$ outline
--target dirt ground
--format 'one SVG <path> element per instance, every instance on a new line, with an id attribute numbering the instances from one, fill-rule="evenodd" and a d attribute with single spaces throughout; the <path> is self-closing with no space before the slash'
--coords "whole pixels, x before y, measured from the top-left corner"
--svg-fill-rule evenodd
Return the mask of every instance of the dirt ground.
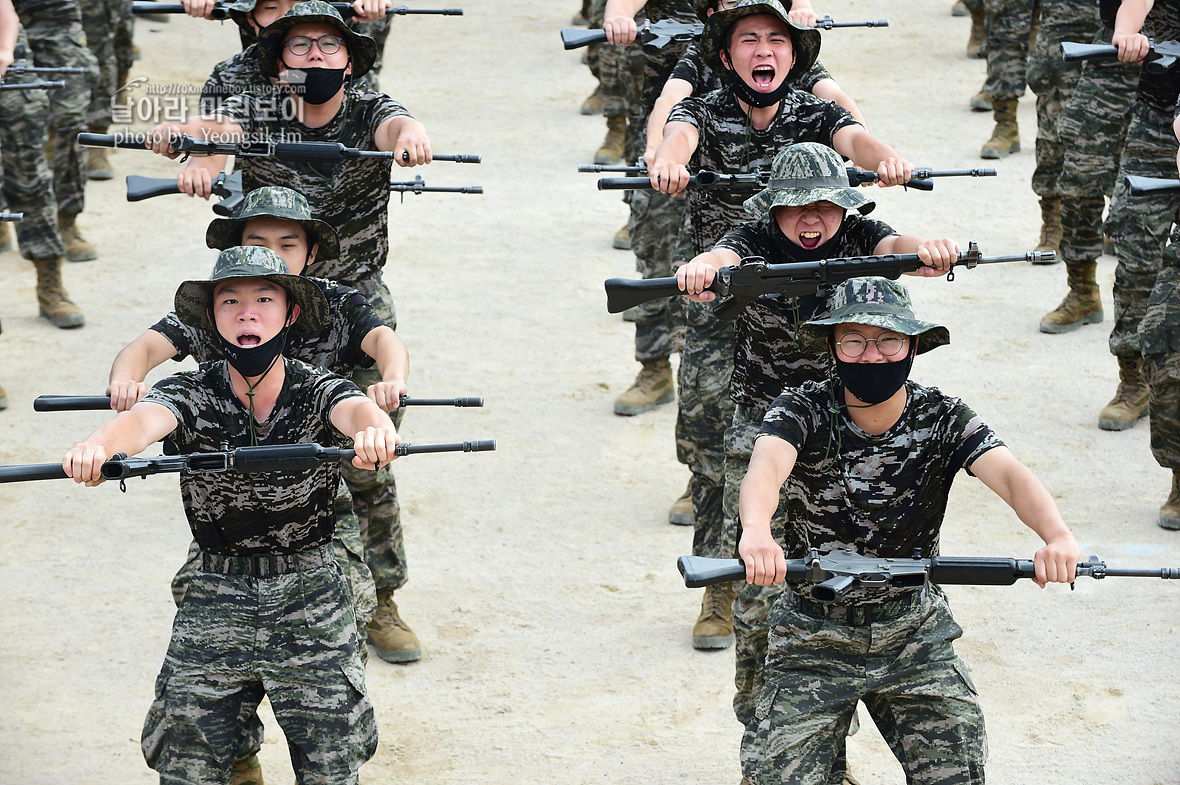
<path id="1" fill-rule="evenodd" d="M 405 667 L 369 660 L 368 682 L 380 721 L 381 747 L 361 773 L 365 783 L 737 783 L 740 730 L 731 713 L 732 650 L 701 654 L 690 647 L 700 592 L 684 589 L 673 563 L 691 547 L 691 531 L 665 522 L 689 475 L 673 455 L 673 405 L 633 418 L 615 417 L 610 404 L 635 375 L 632 326 L 606 313 L 601 280 L 633 272 L 633 256 L 609 247 L 627 208 L 574 167 L 589 162 L 605 131 L 602 119 L 577 114 L 594 82 L 576 52 L 563 52 L 558 37 L 576 2 L 468 2 L 464 18 L 397 18 L 388 46 L 382 85 L 427 124 L 436 153 L 481 152 L 481 167 L 437 163 L 422 173 L 430 185 L 484 185 L 485 196 L 420 195 L 391 206 L 392 253 L 386 269 L 414 366 L 409 389 L 419 396 L 484 395 L 483 410 L 415 410 L 402 431 L 411 443 L 495 437 L 496 454 L 409 457 L 397 463 L 411 573 L 398 603 L 423 642 L 424 659 Z M 0 492 L 0 783 L 150 783 L 138 740 L 174 612 L 167 585 L 190 540 L 173 477 L 86 489 L 63 481 L 4 485 Z M 951 587 L 948 592 L 965 635 L 957 648 L 972 670 L 988 720 L 991 781 L 1002 785 L 1083 781 L 1160 785 L 1180 782 L 1177 724 L 1180 587 L 1141 579 L 1079 580 L 1075 593 L 1061 587 Z M 1180 566 L 1180 536 L 1155 527 L 1170 477 L 1149 455 L 1147 422 L 1121 434 L 1098 431 L 1095 416 L 1116 388 L 1116 362 L 1106 349 L 1114 259 L 1099 262 L 1108 321 L 1067 335 L 1042 335 L 1036 324 L 1065 292 L 1062 266 L 995 265 L 911 285 L 919 315 L 948 324 L 954 344 L 920 359 L 913 373 L 972 404 L 1052 490 L 1084 550 L 1119 566 Z M 202 243 L 209 205 L 177 196 L 126 203 L 122 175 L 171 176 L 177 165 L 145 153 L 118 152 L 114 181 L 91 183 L 81 226 L 100 249 L 98 262 L 67 265 L 65 282 L 89 321 L 82 330 L 59 331 L 37 316 L 32 267 L 16 253 L 0 254 L 0 378 L 11 404 L 0 416 L 0 464 L 51 462 L 106 418 L 102 413 L 35 414 L 30 403 L 37 394 L 102 394 L 113 354 L 166 311 L 179 281 L 207 275 L 215 256 Z M 839 20 L 889 17 L 889 29 L 826 31 L 822 59 L 868 116 L 873 131 L 922 166 L 975 168 L 992 120 L 967 109 L 985 66 L 962 55 L 970 21 L 949 16 L 951 0 L 827 0 L 815 6 Z M 1035 119 L 1031 94 L 1020 105 L 1024 151 L 998 164 L 998 178 L 939 182 L 934 193 L 882 191 L 877 214 L 904 232 L 977 241 L 987 254 L 1022 252 L 1036 245 L 1040 214 L 1030 187 Z M 134 72 L 156 83 L 199 84 L 211 65 L 237 47 L 233 27 L 180 17 L 136 28 L 143 55 Z M 965 474 L 954 489 L 943 535 L 946 555 L 1030 557 L 1039 542 L 998 498 Z M 870 723 L 849 742 L 853 770 L 864 785 L 898 785 L 905 778 Z M 269 714 L 262 763 L 270 783 L 293 781 L 281 732 Z"/>

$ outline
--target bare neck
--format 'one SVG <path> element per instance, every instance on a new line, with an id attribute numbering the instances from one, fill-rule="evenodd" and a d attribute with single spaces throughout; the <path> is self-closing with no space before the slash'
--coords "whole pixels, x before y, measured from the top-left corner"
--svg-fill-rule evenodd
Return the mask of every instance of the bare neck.
<path id="1" fill-rule="evenodd" d="M 342 88 L 333 98 L 323 104 L 311 104 L 292 94 L 291 100 L 295 101 L 296 117 L 300 118 L 303 125 L 309 128 L 320 128 L 331 122 L 339 111 L 344 101 L 345 90 Z"/>
<path id="2" fill-rule="evenodd" d="M 774 120 L 778 113 L 781 102 L 777 102 L 767 107 L 754 107 L 742 101 L 739 97 L 738 102 L 743 111 L 749 118 L 751 126 L 756 130 L 762 131 L 769 127 Z"/>
<path id="3" fill-rule="evenodd" d="M 269 418 L 276 404 L 285 380 L 285 363 L 281 354 L 275 360 L 268 373 L 255 377 L 245 377 L 232 366 L 227 363 L 232 388 L 239 402 L 249 410 L 250 406 L 250 391 L 253 384 L 253 397 L 254 417 L 260 423 Z"/>
<path id="4" fill-rule="evenodd" d="M 901 418 L 906 406 L 908 395 L 905 384 L 895 394 L 885 401 L 875 405 L 867 406 L 846 389 L 843 392 L 849 418 L 862 430 L 874 436 L 884 433 L 894 426 Z"/>

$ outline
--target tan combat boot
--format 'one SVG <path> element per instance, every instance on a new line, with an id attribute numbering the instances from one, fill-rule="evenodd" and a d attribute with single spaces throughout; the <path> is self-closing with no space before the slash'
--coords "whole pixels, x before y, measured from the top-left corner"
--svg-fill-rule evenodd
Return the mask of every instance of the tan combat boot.
<path id="1" fill-rule="evenodd" d="M 629 229 L 629 225 L 624 225 L 614 236 L 612 240 L 612 247 L 619 250 L 631 250 L 631 243 Z"/>
<path id="2" fill-rule="evenodd" d="M 61 235 L 66 248 L 65 258 L 69 261 L 74 262 L 90 261 L 98 258 L 95 246 L 87 241 L 81 235 L 76 223 L 77 214 L 58 213 L 58 222 Z"/>
<path id="3" fill-rule="evenodd" d="M 627 118 L 624 116 L 606 118 L 607 133 L 602 146 L 596 151 L 594 163 L 604 165 L 621 165 L 624 161 Z"/>
<path id="4" fill-rule="evenodd" d="M 683 494 L 674 502 L 669 511 L 668 519 L 670 524 L 687 526 L 694 524 L 694 510 L 691 495 L 691 481 Z"/>
<path id="5" fill-rule="evenodd" d="M 661 404 L 671 402 L 675 396 L 674 384 L 671 366 L 668 358 L 664 357 L 651 360 L 643 361 L 643 366 L 631 388 L 620 395 L 614 402 L 614 413 L 623 416 L 633 416 L 650 410 Z"/>
<path id="6" fill-rule="evenodd" d="M 969 106 L 972 111 L 983 112 L 988 112 L 993 111 L 993 104 L 991 98 L 982 89 L 969 99 Z"/>
<path id="7" fill-rule="evenodd" d="M 702 650 L 727 648 L 733 643 L 733 618 L 732 605 L 736 592 L 732 582 L 707 586 L 705 589 L 700 614 L 694 625 L 692 646 Z"/>
<path id="8" fill-rule="evenodd" d="M 230 771 L 228 785 L 264 785 L 260 763 L 256 754 L 242 760 L 235 761 Z"/>
<path id="9" fill-rule="evenodd" d="M 1103 312 L 1098 285 L 1096 281 L 1096 262 L 1078 263 L 1066 261 L 1067 279 L 1070 290 L 1059 306 L 1040 321 L 1040 331 L 1044 333 L 1057 334 L 1073 331 L 1086 324 L 1098 323 L 1103 320 Z"/>
<path id="10" fill-rule="evenodd" d="M 982 58 L 984 55 L 983 46 L 985 42 L 984 17 L 984 11 L 981 9 L 969 11 L 972 21 L 972 25 L 966 50 L 968 58 Z"/>
<path id="11" fill-rule="evenodd" d="M 591 95 L 585 99 L 580 108 L 581 115 L 597 115 L 602 114 L 603 108 L 603 91 L 600 83 Z"/>
<path id="12" fill-rule="evenodd" d="M 996 124 L 992 134 L 992 138 L 982 147 L 980 154 L 983 159 L 1002 159 L 1013 153 L 1020 151 L 1019 132 L 1017 121 L 1017 99 L 1012 98 L 993 99 L 993 114 Z"/>
<path id="13" fill-rule="evenodd" d="M 418 637 L 401 618 L 393 598 L 394 590 L 387 588 L 377 588 L 378 605 L 372 619 L 367 626 L 369 640 L 377 651 L 379 657 L 388 662 L 412 662 L 421 659 L 421 649 Z"/>
<path id="14" fill-rule="evenodd" d="M 1157 523 L 1162 528 L 1173 530 L 1180 530 L 1180 469 L 1173 469 L 1173 476 L 1171 492 L 1167 502 L 1161 507 Z"/>
<path id="15" fill-rule="evenodd" d="M 107 149 L 100 147 L 87 148 L 87 179 L 97 181 L 113 179 L 114 173 L 107 157 Z M 89 128 L 91 133 L 100 134 L 107 134 L 108 126 L 100 124 L 91 124 Z"/>
<path id="16" fill-rule="evenodd" d="M 13 234 L 6 221 L 0 221 L 0 253 L 14 250 Z"/>
<path id="17" fill-rule="evenodd" d="M 1040 241 L 1034 250 L 1039 251 L 1054 251 L 1058 253 L 1062 236 L 1062 229 L 1060 213 L 1060 198 L 1042 198 L 1040 202 L 1042 217 L 1042 227 Z M 1052 262 L 1041 262 L 1046 264 L 1061 261 L 1059 256 Z"/>
<path id="18" fill-rule="evenodd" d="M 1104 430 L 1123 430 L 1131 428 L 1137 421 L 1148 413 L 1149 395 L 1148 385 L 1141 372 L 1141 358 L 1137 356 L 1128 357 L 1118 356 L 1120 380 L 1115 396 L 1099 414 L 1098 427 Z"/>
<path id="19" fill-rule="evenodd" d="M 59 256 L 45 259 L 31 260 L 37 271 L 37 287 L 36 292 L 41 316 L 48 319 L 54 326 L 65 329 L 82 326 L 85 322 L 82 312 L 70 299 L 62 284 L 61 275 L 62 260 Z"/>

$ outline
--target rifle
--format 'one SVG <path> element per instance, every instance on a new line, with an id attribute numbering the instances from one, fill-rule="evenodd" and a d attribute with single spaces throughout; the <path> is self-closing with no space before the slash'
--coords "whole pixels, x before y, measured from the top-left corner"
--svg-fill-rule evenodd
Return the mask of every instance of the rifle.
<path id="1" fill-rule="evenodd" d="M 221 200 L 213 205 L 214 213 L 224 217 L 231 216 L 243 200 L 240 170 L 227 175 L 223 170 L 211 183 L 212 194 L 219 196 Z M 152 178 L 129 174 L 126 178 L 127 194 L 127 201 L 134 202 L 162 195 L 181 193 L 174 178 Z"/>
<path id="2" fill-rule="evenodd" d="M 45 81 L 22 83 L 6 83 L 0 78 L 0 91 L 19 90 L 32 90 L 39 89 L 43 90 L 60 89 L 64 89 L 65 85 L 65 81 Z"/>
<path id="3" fill-rule="evenodd" d="M 885 255 L 839 258 L 808 262 L 769 264 L 761 257 L 746 258 L 741 265 L 720 268 L 708 290 L 718 295 L 713 315 L 722 320 L 734 320 L 746 306 L 763 296 L 798 297 L 816 293 L 822 285 L 833 285 L 854 277 L 879 276 L 896 280 L 902 273 L 918 270 L 922 265 L 917 254 L 890 254 Z M 609 313 L 617 313 L 655 299 L 683 294 L 675 277 L 645 279 L 612 278 L 605 281 Z M 954 267 L 973 268 L 980 264 L 1012 262 L 1051 263 L 1055 258 L 1055 251 L 1046 251 L 990 257 L 981 256 L 976 242 L 970 241 L 967 252 L 959 252 L 945 278 L 954 281 Z"/>
<path id="4" fill-rule="evenodd" d="M 40 395 L 33 401 L 34 411 L 43 412 L 110 410 L 110 396 L 103 396 Z M 414 398 L 408 396 L 400 396 L 399 406 L 442 406 L 465 407 L 483 407 L 483 397 L 464 397 L 449 399 Z"/>
<path id="5" fill-rule="evenodd" d="M 426 192 L 444 192 L 468 194 L 483 194 L 483 186 L 441 187 L 431 187 L 426 185 L 421 175 L 415 175 L 414 181 L 396 182 L 391 182 L 391 191 L 401 193 L 401 200 L 404 204 L 404 195 L 408 192 L 419 194 Z"/>
<path id="6" fill-rule="evenodd" d="M 834 28 L 863 27 L 888 27 L 890 22 L 886 19 L 862 21 L 856 22 L 836 22 L 828 15 L 816 19 L 815 28 L 830 30 Z"/>
<path id="7" fill-rule="evenodd" d="M 134 15 L 180 14 L 187 13 L 182 3 L 152 2 L 148 0 L 133 0 L 132 9 Z M 386 8 L 386 15 L 447 15 L 454 16 L 463 15 L 463 10 L 457 8 L 435 9 L 411 9 L 404 6 Z M 223 21 L 231 18 L 229 10 L 220 3 L 216 3 L 211 11 L 210 18 L 214 20 Z M 331 4 L 347 19 L 355 15 L 351 4 L 344 2 L 332 2 Z"/>
<path id="8" fill-rule="evenodd" d="M 1124 176 L 1124 182 L 1128 188 L 1128 192 L 1132 195 L 1144 195 L 1156 193 L 1173 193 L 1180 192 L 1180 180 L 1164 178 L 1154 178 L 1138 176 Z"/>
<path id="9" fill-rule="evenodd" d="M 724 174 L 702 169 L 689 178 L 690 187 L 758 191 L 775 183 L 768 172 L 762 170 L 746 174 Z M 933 190 L 934 185 L 930 178 L 963 176 L 968 177 L 996 176 L 997 172 L 994 168 L 979 168 L 964 170 L 935 170 L 928 168 L 917 168 L 912 172 L 910 180 L 901 186 L 905 189 L 912 188 L 925 191 Z M 598 190 L 654 190 L 648 177 L 644 176 L 648 170 L 642 167 L 615 167 L 601 171 L 614 171 L 637 175 L 628 177 L 602 178 L 598 181 Z M 853 187 L 874 182 L 880 179 L 876 172 L 861 169 L 855 166 L 847 166 L 849 185 Z M 579 172 L 597 171 L 589 166 L 579 166 Z"/>
<path id="10" fill-rule="evenodd" d="M 1180 55 L 1180 41 L 1151 42 L 1149 53 L 1143 64 L 1143 70 L 1152 75 L 1161 75 L 1174 68 Z M 1109 61 L 1118 59 L 1118 47 L 1112 44 L 1092 44 L 1072 42 L 1060 42 L 1063 60 L 1067 62 L 1082 60 L 1098 60 Z"/>
<path id="11" fill-rule="evenodd" d="M 120 480 L 120 490 L 126 491 L 124 480 L 131 477 L 168 473 L 193 474 L 232 471 L 242 473 L 253 473 L 313 469 L 324 463 L 349 460 L 356 455 L 353 449 L 330 447 L 310 443 L 301 444 L 243 447 L 214 452 L 140 458 L 118 453 L 100 466 L 101 476 L 106 480 Z M 0 483 L 68 478 L 61 464 L 45 464 L 0 466 Z M 396 446 L 394 451 L 397 456 L 444 452 L 475 452 L 496 450 L 494 439 L 444 444 L 411 445 L 403 443 Z"/>
<path id="12" fill-rule="evenodd" d="M 65 75 L 84 75 L 87 69 L 80 67 L 38 67 L 30 65 L 26 59 L 18 59 L 6 70 L 6 75 L 31 73 L 38 74 Z"/>
<path id="13" fill-rule="evenodd" d="M 246 157 L 273 157 L 282 160 L 325 162 L 334 163 L 353 158 L 376 158 L 391 159 L 397 154 L 392 151 L 370 151 L 347 147 L 340 143 L 324 142 L 275 142 L 271 140 L 234 142 L 211 142 L 184 135 L 180 135 L 170 141 L 171 150 L 183 154 L 182 162 L 192 155 L 208 156 L 219 155 L 230 155 Z M 146 150 L 147 134 L 104 134 L 78 133 L 77 140 L 80 145 L 87 146 L 139 150 Z M 432 158 L 437 161 L 452 161 L 462 163 L 481 163 L 481 156 L 474 154 L 436 155 Z M 403 151 L 403 160 L 408 160 L 408 154 Z"/>
<path id="14" fill-rule="evenodd" d="M 699 39 L 703 31 L 703 22 L 685 23 L 670 19 L 666 19 L 656 22 L 646 22 L 638 27 L 636 39 L 648 55 L 655 55 L 672 42 L 688 43 Z M 560 30 L 564 49 L 569 50 L 597 43 L 604 43 L 608 40 L 605 31 L 601 29 L 584 30 L 573 28 Z M 816 19 L 816 27 L 828 30 L 835 28 L 860 27 L 888 27 L 888 20 L 877 20 L 857 22 L 836 22 L 829 15 Z"/>
<path id="15" fill-rule="evenodd" d="M 822 603 L 838 603 L 845 599 L 849 592 L 859 587 L 905 592 L 921 589 L 928 583 L 951 585 L 1011 585 L 1020 579 L 1035 577 L 1034 561 L 1005 558 L 947 557 L 918 558 L 883 558 L 864 556 L 851 551 L 839 551 L 821 555 L 813 548 L 808 557 L 786 560 L 786 582 L 812 584 L 809 594 L 814 601 Z M 713 584 L 746 579 L 746 568 L 740 559 L 721 559 L 682 555 L 676 562 L 687 588 L 697 588 Z M 1092 554 L 1089 561 L 1077 564 L 1076 574 L 1101 579 L 1108 577 L 1146 577 L 1180 580 L 1180 568 L 1153 568 L 1147 569 L 1111 568 Z"/>
<path id="16" fill-rule="evenodd" d="M 22 221 L 24 216 L 22 212 L 14 212 L 0 211 L 0 221 L 14 222 L 18 221 Z"/>

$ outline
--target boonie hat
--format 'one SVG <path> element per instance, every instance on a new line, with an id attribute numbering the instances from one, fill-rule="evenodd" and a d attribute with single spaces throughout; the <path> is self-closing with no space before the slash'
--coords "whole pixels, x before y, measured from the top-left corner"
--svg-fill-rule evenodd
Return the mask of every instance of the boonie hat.
<path id="1" fill-rule="evenodd" d="M 284 288 L 300 309 L 300 315 L 290 328 L 292 336 L 312 336 L 320 334 L 327 320 L 328 303 L 318 286 L 306 278 L 290 274 L 286 264 L 278 254 L 265 247 L 251 246 L 238 246 L 223 250 L 219 255 L 211 276 L 208 280 L 185 281 L 177 289 L 174 300 L 175 311 L 182 322 L 194 328 L 211 331 L 216 329 L 209 319 L 208 314 L 214 288 L 222 281 L 233 279 L 260 278 L 271 281 Z"/>
<path id="2" fill-rule="evenodd" d="M 802 336 L 816 340 L 826 339 L 831 325 L 853 323 L 873 326 L 910 336 L 919 336 L 917 353 L 920 354 L 950 342 L 948 329 L 942 325 L 917 319 L 912 310 L 912 303 L 907 289 L 901 282 L 879 277 L 857 277 L 838 284 L 830 297 L 831 315 L 825 318 L 811 320 L 799 326 Z"/>
<path id="3" fill-rule="evenodd" d="M 309 246 L 318 242 L 317 260 L 334 259 L 340 254 L 338 236 L 332 225 L 312 217 L 309 205 L 304 195 L 292 189 L 279 186 L 265 186 L 246 193 L 242 202 L 230 217 L 213 219 L 207 230 L 206 241 L 208 248 L 223 250 L 242 244 L 242 234 L 248 221 L 254 218 L 269 217 L 294 221 L 300 224 L 307 233 Z"/>
<path id="4" fill-rule="evenodd" d="M 790 20 L 787 12 L 778 0 L 740 0 L 733 8 L 714 12 L 705 22 L 700 45 L 701 55 L 706 64 L 718 74 L 726 71 L 720 59 L 720 52 L 724 48 L 730 28 L 741 18 L 761 14 L 768 14 L 778 17 L 786 24 L 791 37 L 796 62 L 788 73 L 787 80 L 793 80 L 807 72 L 817 60 L 822 40 L 821 34 L 816 29 L 798 25 Z"/>
<path id="5" fill-rule="evenodd" d="M 352 78 L 356 79 L 369 72 L 376 58 L 377 49 L 374 39 L 354 31 L 346 25 L 340 13 L 329 3 L 322 0 L 310 0 L 297 4 L 282 17 L 263 30 L 259 35 L 257 45 L 261 60 L 260 67 L 265 76 L 278 77 L 278 68 L 276 63 L 280 56 L 289 31 L 294 27 L 301 24 L 322 23 L 337 28 L 345 44 L 353 66 Z"/>
<path id="6" fill-rule="evenodd" d="M 845 209 L 855 209 L 866 215 L 875 208 L 875 201 L 864 193 L 864 189 L 850 186 L 846 166 L 838 153 L 828 146 L 812 142 L 791 144 L 776 155 L 771 168 L 771 177 L 766 188 L 745 201 L 743 207 L 752 218 L 761 219 L 770 215 L 776 206 L 803 206 L 822 201 L 832 202 Z"/>

